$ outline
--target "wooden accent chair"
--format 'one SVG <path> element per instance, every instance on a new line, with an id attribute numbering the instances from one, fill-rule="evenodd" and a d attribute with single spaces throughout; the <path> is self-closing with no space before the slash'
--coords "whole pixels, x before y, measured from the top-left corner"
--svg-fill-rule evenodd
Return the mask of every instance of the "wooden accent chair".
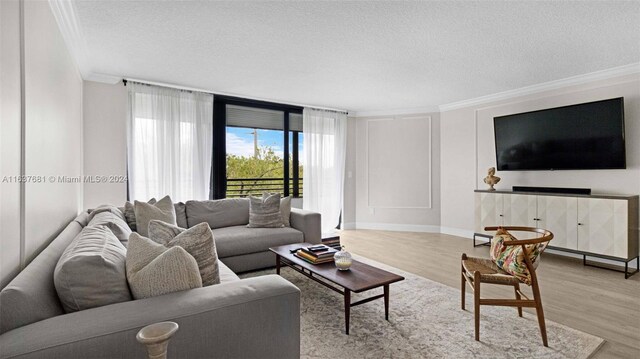
<path id="1" fill-rule="evenodd" d="M 541 253 L 546 248 L 546 244 L 553 238 L 553 234 L 547 230 L 528 227 L 504 226 L 502 227 L 486 227 L 485 231 L 495 231 L 501 228 L 508 231 L 531 232 L 542 235 L 541 237 L 532 239 L 504 241 L 504 247 L 520 245 L 524 254 L 524 259 L 530 274 L 533 299 L 530 299 L 520 291 L 520 283 L 525 283 L 519 278 L 499 268 L 493 260 L 484 258 L 474 258 L 462 253 L 461 279 L 461 307 L 465 311 L 465 282 L 471 286 L 474 294 L 475 340 L 479 341 L 480 318 L 479 314 L 481 305 L 506 306 L 517 307 L 518 315 L 522 318 L 522 307 L 534 307 L 536 310 L 544 347 L 548 346 L 543 310 L 535 267 L 530 259 L 528 247 L 537 246 Z M 484 299 L 480 297 L 480 283 L 514 286 L 515 299 Z"/>

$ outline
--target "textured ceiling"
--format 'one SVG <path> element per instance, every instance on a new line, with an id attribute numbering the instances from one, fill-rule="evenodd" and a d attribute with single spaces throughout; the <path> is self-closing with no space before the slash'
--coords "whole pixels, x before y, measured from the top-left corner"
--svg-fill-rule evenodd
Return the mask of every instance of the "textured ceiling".
<path id="1" fill-rule="evenodd" d="M 360 111 L 371 111 L 430 107 L 633 63 L 640 62 L 640 2 L 573 2 L 568 1 L 488 2 L 233 2 L 75 1 L 75 10 L 86 49 L 85 69 L 95 74 L 107 74 L 169 83 L 250 97 Z"/>

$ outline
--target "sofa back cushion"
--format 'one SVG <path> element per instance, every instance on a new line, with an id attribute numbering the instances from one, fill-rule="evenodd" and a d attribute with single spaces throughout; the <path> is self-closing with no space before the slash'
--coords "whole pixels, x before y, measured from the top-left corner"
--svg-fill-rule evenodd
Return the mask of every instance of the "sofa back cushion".
<path id="1" fill-rule="evenodd" d="M 123 245 L 125 248 L 127 245 L 129 236 L 132 232 L 125 220 L 116 214 L 112 212 L 102 212 L 94 215 L 93 212 L 89 215 L 93 217 L 89 222 L 87 226 L 91 227 L 104 226 L 110 230 L 115 236 Z"/>
<path id="2" fill-rule="evenodd" d="M 16 328 L 59 315 L 65 314 L 57 295 L 53 280 L 53 274 L 58 260 L 71 241 L 77 236 L 88 221 L 88 214 L 84 212 L 73 221 L 20 273 L 0 292 L 0 334 Z"/>
<path id="3" fill-rule="evenodd" d="M 109 228 L 103 225 L 92 226 L 93 219 L 69 245 L 62 254 L 55 269 L 53 279 L 60 300 L 66 313 L 132 300 L 127 281 L 125 268 L 126 250 L 124 246 Z"/>
<path id="4" fill-rule="evenodd" d="M 200 223 L 207 222 L 212 229 L 226 227 L 241 225 L 247 225 L 249 222 L 249 200 L 246 198 L 239 198 L 235 199 L 228 199 L 197 201 L 187 201 L 186 205 L 187 223 L 190 228 Z"/>
<path id="5" fill-rule="evenodd" d="M 189 228 L 187 222 L 186 209 L 186 205 L 182 202 L 177 202 L 179 203 L 174 203 L 174 205 L 176 216 L 176 225 L 181 228 Z"/>

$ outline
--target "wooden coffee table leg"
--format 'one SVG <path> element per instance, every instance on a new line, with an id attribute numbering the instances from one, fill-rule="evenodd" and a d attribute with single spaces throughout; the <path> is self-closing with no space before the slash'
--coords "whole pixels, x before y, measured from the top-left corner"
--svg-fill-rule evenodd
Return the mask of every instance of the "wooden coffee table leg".
<path id="1" fill-rule="evenodd" d="M 279 255 L 276 255 L 276 272 L 279 276 L 280 272 L 281 264 L 281 259 Z"/>
<path id="2" fill-rule="evenodd" d="M 388 320 L 389 318 L 389 285 L 384 285 L 384 299 L 385 315 L 385 319 Z"/>
<path id="3" fill-rule="evenodd" d="M 351 295 L 351 291 L 345 288 L 344 293 L 344 301 L 345 309 L 344 307 L 345 315 L 345 330 L 347 335 L 349 335 L 349 331 L 350 313 L 351 301 L 350 299 Z"/>

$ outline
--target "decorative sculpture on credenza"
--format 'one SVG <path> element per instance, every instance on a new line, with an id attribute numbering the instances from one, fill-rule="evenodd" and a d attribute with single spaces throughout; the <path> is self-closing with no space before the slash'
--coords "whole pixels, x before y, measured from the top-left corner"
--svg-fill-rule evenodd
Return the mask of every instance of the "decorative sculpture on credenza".
<path id="1" fill-rule="evenodd" d="M 495 191 L 494 185 L 496 185 L 502 179 L 499 177 L 494 175 L 496 171 L 495 167 L 492 167 L 488 169 L 488 174 L 484 179 L 484 183 L 488 184 L 489 186 L 488 192 L 489 191 Z"/>

